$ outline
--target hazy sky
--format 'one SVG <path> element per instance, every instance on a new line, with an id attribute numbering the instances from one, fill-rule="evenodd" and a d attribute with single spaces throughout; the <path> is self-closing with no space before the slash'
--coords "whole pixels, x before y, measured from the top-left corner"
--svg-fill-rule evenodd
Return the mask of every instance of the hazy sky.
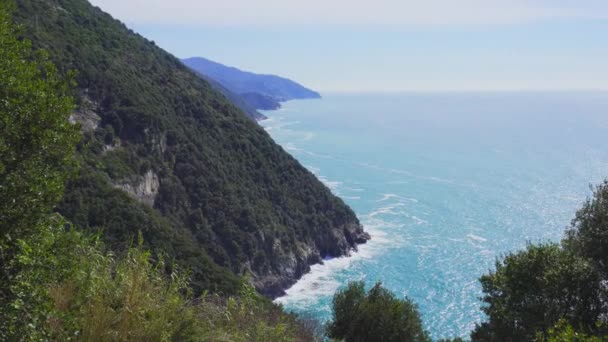
<path id="1" fill-rule="evenodd" d="M 222 63 L 257 72 L 286 76 L 320 91 L 366 91 L 527 90 L 608 89 L 608 0 L 376 0 L 370 1 L 342 0 L 91 0 L 95 4 L 178 57 L 203 56 Z"/>

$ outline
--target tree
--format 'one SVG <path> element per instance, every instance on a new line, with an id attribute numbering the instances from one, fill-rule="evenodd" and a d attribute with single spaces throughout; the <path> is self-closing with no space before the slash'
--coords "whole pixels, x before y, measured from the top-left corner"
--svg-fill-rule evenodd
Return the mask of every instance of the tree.
<path id="1" fill-rule="evenodd" d="M 44 250 L 43 246 L 52 247 L 52 240 L 47 233 L 63 228 L 64 221 L 50 213 L 62 195 L 64 182 L 72 167 L 75 147 L 78 137 L 78 128 L 68 122 L 68 118 L 73 108 L 73 101 L 69 94 L 69 82 L 59 76 L 44 52 L 33 53 L 28 41 L 17 39 L 18 29 L 12 24 L 8 1 L 0 0 L 0 245 L 0 339 L 21 332 L 38 319 L 42 311 L 39 293 L 28 286 L 36 279 L 24 277 L 24 269 L 41 266 L 31 256 Z M 51 259 L 46 268 L 53 266 Z"/>
<path id="2" fill-rule="evenodd" d="M 526 250 L 508 255 L 502 260 L 496 262 L 496 270 L 484 275 L 480 279 L 484 295 L 482 299 L 485 305 L 482 309 L 488 316 L 488 320 L 475 328 L 471 336 L 474 341 L 532 341 L 538 332 L 545 333 L 562 318 L 573 326 L 582 327 L 585 331 L 593 329 L 601 311 L 600 295 L 601 291 L 599 277 L 589 261 L 573 254 L 556 244 L 542 244 L 540 245 L 529 245 Z"/>
<path id="3" fill-rule="evenodd" d="M 44 51 L 33 53 L 28 41 L 16 39 L 17 30 L 11 22 L 7 4 L 3 0 L 0 4 L 0 133 L 0 199 L 0 223 L 4 239 L 14 239 L 32 230 L 41 220 L 45 218 L 61 197 L 65 180 L 73 163 L 75 146 L 79 138 L 78 129 L 67 120 L 74 107 L 74 101 L 69 95 L 69 82 L 58 75 L 53 64 L 49 62 Z"/>
<path id="4" fill-rule="evenodd" d="M 593 196 L 584 203 L 581 209 L 578 210 L 570 228 L 567 232 L 567 237 L 564 241 L 566 248 L 579 255 L 590 259 L 598 270 L 604 279 L 608 279 L 608 181 L 605 181 L 593 189 Z"/>
<path id="5" fill-rule="evenodd" d="M 564 320 L 561 320 L 545 334 L 537 334 L 537 341 L 558 342 L 600 342 L 608 340 L 608 335 L 600 333 L 592 335 L 584 333 L 579 332 L 570 325 Z M 598 327 L 601 327 L 601 324 L 598 324 Z"/>
<path id="6" fill-rule="evenodd" d="M 330 338 L 343 339 L 348 342 L 353 341 L 367 341 L 371 342 L 378 341 L 430 341 L 428 334 L 423 328 L 419 313 L 415 304 L 407 298 L 401 300 L 377 282 L 367 293 L 363 282 L 351 282 L 346 289 L 340 290 L 336 293 L 333 299 L 333 318 L 327 325 L 327 333 Z"/>

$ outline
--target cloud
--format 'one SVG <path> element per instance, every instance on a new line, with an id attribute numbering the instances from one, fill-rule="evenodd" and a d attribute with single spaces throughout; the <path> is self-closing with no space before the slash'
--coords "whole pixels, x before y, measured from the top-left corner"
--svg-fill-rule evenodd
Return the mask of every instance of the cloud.
<path id="1" fill-rule="evenodd" d="M 96 0 L 90 2 L 130 24 L 156 24 L 228 27 L 406 27 L 496 25 L 559 19 L 586 19 L 608 18 L 608 2 L 597 0 L 413 0 L 312 0 L 305 1 L 289 0 Z"/>

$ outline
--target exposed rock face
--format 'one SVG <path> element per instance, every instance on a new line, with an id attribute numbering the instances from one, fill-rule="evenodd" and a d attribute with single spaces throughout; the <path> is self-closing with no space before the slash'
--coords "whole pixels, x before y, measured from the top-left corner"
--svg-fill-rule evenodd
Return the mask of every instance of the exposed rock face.
<path id="1" fill-rule="evenodd" d="M 252 280 L 257 289 L 264 295 L 271 298 L 275 298 L 285 294 L 285 290 L 292 285 L 305 274 L 310 271 L 310 266 L 316 264 L 323 263 L 323 259 L 330 258 L 348 256 L 353 252 L 357 250 L 357 245 L 365 243 L 370 239 L 370 235 L 363 231 L 362 225 L 350 223 L 335 229 L 331 232 L 331 236 L 320 236 L 316 237 L 315 241 L 308 241 L 297 243 L 297 248 L 294 250 L 292 246 L 284 246 L 278 239 L 273 242 L 273 253 L 276 257 L 275 264 L 277 267 L 264 274 L 255 274 Z"/>
<path id="2" fill-rule="evenodd" d="M 82 132 L 94 131 L 98 127 L 101 117 L 97 113 L 98 105 L 87 96 L 82 96 L 82 102 L 79 108 L 70 115 L 69 120 L 72 123 L 80 123 Z"/>
<path id="3" fill-rule="evenodd" d="M 157 195 L 159 190 L 160 184 L 159 179 L 156 173 L 150 170 L 135 184 L 127 182 L 114 185 L 118 188 L 121 189 L 129 194 L 136 199 L 150 206 L 153 206 Z"/>

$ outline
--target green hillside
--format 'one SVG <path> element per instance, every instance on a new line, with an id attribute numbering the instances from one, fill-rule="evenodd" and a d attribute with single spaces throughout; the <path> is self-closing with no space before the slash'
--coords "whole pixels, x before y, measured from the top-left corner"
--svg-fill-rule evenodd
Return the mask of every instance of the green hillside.
<path id="1" fill-rule="evenodd" d="M 80 171 L 69 184 L 58 211 L 80 228 L 103 231 L 108 244 L 116 250 L 124 250 L 138 231 L 142 230 L 144 239 L 154 250 L 162 251 L 192 271 L 194 288 L 234 292 L 240 280 L 235 275 L 250 275 L 258 290 L 270 296 L 276 295 L 322 257 L 344 255 L 367 238 L 353 212 L 310 173 L 271 139 L 268 134 L 177 59 L 84 0 L 18 0 L 15 20 L 23 25 L 23 34 L 38 48 L 46 49 L 61 71 L 76 70 L 78 108 L 71 117 L 82 124 L 83 138 L 78 147 Z"/>

